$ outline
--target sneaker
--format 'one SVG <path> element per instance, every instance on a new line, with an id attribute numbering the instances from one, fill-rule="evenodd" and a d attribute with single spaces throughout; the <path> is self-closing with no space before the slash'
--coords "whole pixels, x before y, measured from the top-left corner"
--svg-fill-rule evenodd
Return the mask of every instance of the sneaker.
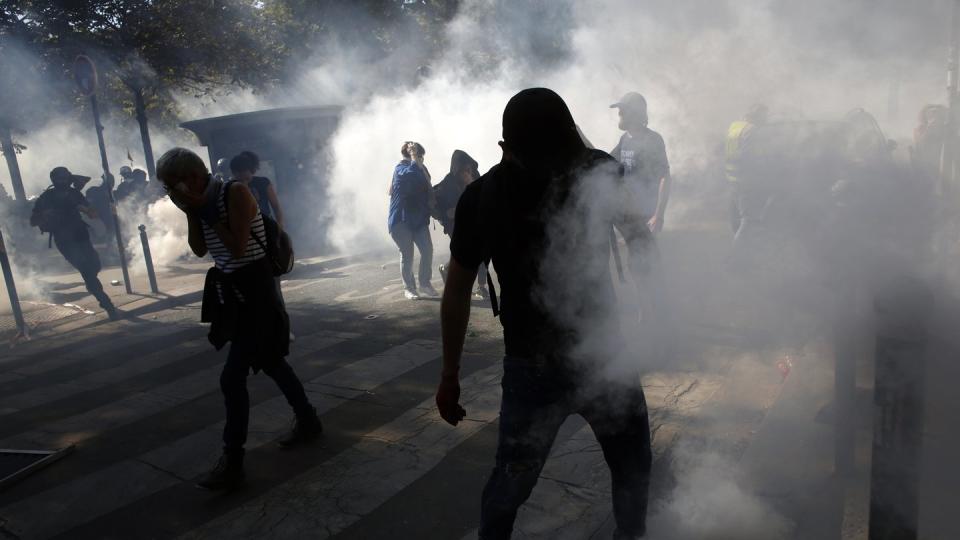
<path id="1" fill-rule="evenodd" d="M 421 297 L 417 294 L 417 292 L 409 289 L 405 289 L 407 290 L 404 290 L 404 297 L 409 300 L 417 300 Z"/>
<path id="2" fill-rule="evenodd" d="M 439 293 L 429 284 L 424 284 L 420 286 L 420 291 L 422 296 L 433 297 L 438 297 Z"/>
<path id="3" fill-rule="evenodd" d="M 321 435 L 323 431 L 322 423 L 314 409 L 308 417 L 296 417 L 293 421 L 290 431 L 276 441 L 282 448 L 288 448 L 314 440 Z"/>
<path id="4" fill-rule="evenodd" d="M 474 293 L 474 295 L 477 299 L 484 300 L 488 300 L 490 297 L 488 289 L 484 286 L 479 286 Z"/>
<path id="5" fill-rule="evenodd" d="M 213 469 L 204 476 L 201 480 L 196 483 L 197 487 L 213 491 L 227 491 L 235 489 L 243 484 L 245 480 L 245 473 L 243 467 L 243 454 L 223 454 Z"/>
<path id="6" fill-rule="evenodd" d="M 441 277 L 444 284 L 446 283 L 447 277 L 447 270 L 445 265 L 444 264 L 440 264 L 438 268 L 438 271 Z"/>

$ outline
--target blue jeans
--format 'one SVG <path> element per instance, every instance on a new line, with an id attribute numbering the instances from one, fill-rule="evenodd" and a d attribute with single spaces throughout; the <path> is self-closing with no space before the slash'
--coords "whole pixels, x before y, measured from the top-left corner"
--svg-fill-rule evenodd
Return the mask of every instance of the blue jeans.
<path id="1" fill-rule="evenodd" d="M 401 252 L 401 275 L 405 289 L 416 292 L 417 288 L 413 274 L 414 246 L 420 251 L 420 260 L 418 278 L 420 286 L 429 285 L 432 275 L 433 248 L 428 226 L 417 227 L 412 229 L 405 223 L 397 223 L 390 231 L 391 236 Z"/>
<path id="2" fill-rule="evenodd" d="M 563 374 L 557 366 L 537 364 L 524 359 L 507 357 L 504 362 L 503 390 L 496 464 L 483 492 L 479 537 L 485 540 L 510 538 L 518 509 L 527 499 L 536 483 L 561 425 L 570 414 L 581 414 L 593 429 L 611 473 L 613 509 L 619 535 L 638 536 L 644 534 L 652 453 L 645 397 L 638 380 L 631 384 L 606 381 L 595 385 L 584 385 L 578 376 Z"/>

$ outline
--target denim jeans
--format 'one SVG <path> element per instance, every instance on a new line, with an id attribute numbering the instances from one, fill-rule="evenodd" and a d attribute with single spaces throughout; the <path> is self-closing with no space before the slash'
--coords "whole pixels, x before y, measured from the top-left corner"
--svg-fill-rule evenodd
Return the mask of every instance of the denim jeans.
<path id="1" fill-rule="evenodd" d="M 79 272 L 87 290 L 98 302 L 102 309 L 113 309 L 113 303 L 105 292 L 98 276 L 101 266 L 99 256 L 92 244 L 86 232 L 74 238 L 61 238 L 55 234 L 54 240 L 58 249 L 67 261 Z"/>
<path id="2" fill-rule="evenodd" d="M 253 360 L 250 355 L 251 347 L 241 338 L 237 338 L 231 345 L 220 379 L 220 384 L 226 407 L 226 420 L 223 433 L 224 453 L 241 453 L 247 437 L 249 418 L 249 397 L 246 380 Z M 308 417 L 313 414 L 313 409 L 297 376 L 284 358 L 271 362 L 263 363 L 262 368 L 263 372 L 273 379 L 298 417 Z"/>
<path id="3" fill-rule="evenodd" d="M 420 252 L 420 260 L 418 278 L 420 286 L 429 285 L 432 275 L 433 246 L 428 226 L 426 225 L 412 229 L 405 223 L 396 223 L 390 233 L 401 254 L 401 275 L 404 286 L 407 290 L 416 291 L 417 289 L 413 274 L 414 244 Z"/>
<path id="4" fill-rule="evenodd" d="M 510 538 L 517 510 L 527 499 L 536 483 L 561 425 L 570 414 L 580 414 L 587 420 L 598 440 L 611 473 L 613 508 L 618 534 L 638 536 L 644 535 L 650 471 L 652 456 L 646 403 L 639 381 L 621 383 L 605 381 L 596 385 L 584 385 L 576 376 L 564 375 L 554 366 L 539 366 L 527 360 L 508 357 L 504 360 L 503 394 L 500 417 L 496 464 L 483 492 L 479 537 L 485 540 Z"/>

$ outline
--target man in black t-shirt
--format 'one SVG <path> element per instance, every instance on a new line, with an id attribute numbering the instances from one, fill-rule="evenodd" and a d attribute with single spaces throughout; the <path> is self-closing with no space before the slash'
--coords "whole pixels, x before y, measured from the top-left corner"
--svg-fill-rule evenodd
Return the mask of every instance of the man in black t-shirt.
<path id="1" fill-rule="evenodd" d="M 648 227 L 655 233 L 660 232 L 663 226 L 665 212 L 669 196 L 671 179 L 669 164 L 663 139 L 660 134 L 648 127 L 647 102 L 640 93 L 630 92 L 623 96 L 620 101 L 610 106 L 619 110 L 619 128 L 625 130 L 616 146 L 610 154 L 622 164 L 629 186 L 636 191 L 640 213 L 647 217 Z"/>
<path id="2" fill-rule="evenodd" d="M 503 161 L 465 189 L 456 211 L 448 277 L 442 301 L 443 369 L 436 399 L 441 416 L 454 426 L 466 415 L 459 403 L 459 365 L 470 308 L 471 287 L 480 264 L 491 258 L 500 284 L 505 347 L 503 394 L 496 465 L 482 495 L 481 538 L 509 538 L 517 510 L 533 489 L 561 424 L 569 414 L 582 414 L 594 429 L 613 477 L 613 503 L 619 538 L 637 538 L 644 533 L 651 451 L 646 405 L 636 366 L 630 363 L 621 333 L 610 269 L 609 230 L 617 224 L 631 248 L 630 269 L 639 274 L 643 248 L 652 242 L 651 234 L 620 174 L 620 167 L 607 153 L 587 149 L 577 132 L 571 114 L 560 96 L 544 88 L 524 89 L 510 100 L 503 113 Z"/>
<path id="3" fill-rule="evenodd" d="M 91 242 L 87 226 L 81 216 L 81 212 L 94 220 L 98 214 L 80 191 L 72 186 L 75 182 L 89 181 L 89 177 L 74 175 L 65 167 L 56 167 L 49 173 L 53 186 L 42 193 L 34 204 L 31 220 L 31 225 L 39 227 L 42 232 L 49 232 L 57 248 L 68 262 L 78 270 L 89 293 L 94 296 L 111 319 L 118 318 L 118 312 L 103 288 L 98 276 L 101 266 L 100 259 Z"/>

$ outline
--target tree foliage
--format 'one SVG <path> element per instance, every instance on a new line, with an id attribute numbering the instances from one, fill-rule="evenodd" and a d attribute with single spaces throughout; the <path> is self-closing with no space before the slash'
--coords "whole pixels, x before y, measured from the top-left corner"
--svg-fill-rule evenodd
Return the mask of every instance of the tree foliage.
<path id="1" fill-rule="evenodd" d="M 385 54 L 411 43 L 426 58 L 441 44 L 443 24 L 453 17 L 460 2 L 453 0 L 181 0 L 0 0 L 0 121 L 29 128 L 33 119 L 84 107 L 72 82 L 72 64 L 79 53 L 89 56 L 97 63 L 101 84 L 100 97 L 108 110 L 132 113 L 131 88 L 142 88 L 152 115 L 174 120 L 176 113 L 174 94 L 202 97 L 239 88 L 267 91 L 292 80 L 301 61 L 323 59 L 326 39 L 334 37 L 347 47 L 364 46 L 374 54 Z"/>

